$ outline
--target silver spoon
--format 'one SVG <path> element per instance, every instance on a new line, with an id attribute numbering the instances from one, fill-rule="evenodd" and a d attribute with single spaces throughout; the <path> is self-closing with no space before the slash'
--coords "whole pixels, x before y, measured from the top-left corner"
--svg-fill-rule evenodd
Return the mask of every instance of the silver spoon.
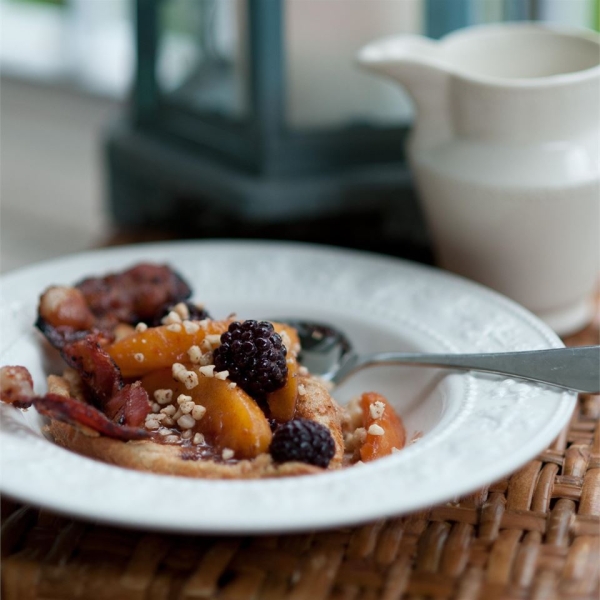
<path id="1" fill-rule="evenodd" d="M 300 361 L 310 372 L 336 384 L 340 383 L 357 370 L 374 365 L 406 365 L 425 366 L 464 370 L 472 370 L 508 376 L 543 383 L 570 390 L 594 394 L 600 393 L 600 346 L 593 346 L 516 352 L 473 354 L 438 354 L 391 352 L 373 353 L 360 355 L 353 351 L 351 344 L 344 334 L 330 325 L 305 321 L 280 319 L 297 329 L 302 347 Z"/>

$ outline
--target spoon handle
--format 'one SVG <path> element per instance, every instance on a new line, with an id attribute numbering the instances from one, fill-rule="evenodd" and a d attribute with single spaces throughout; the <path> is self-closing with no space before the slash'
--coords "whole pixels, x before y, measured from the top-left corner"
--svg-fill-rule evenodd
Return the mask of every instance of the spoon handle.
<path id="1" fill-rule="evenodd" d="M 431 366 L 463 370 L 472 370 L 510 376 L 543 383 L 575 391 L 596 394 L 600 393 L 600 346 L 581 347 L 505 353 L 471 354 L 430 354 L 390 352 L 350 356 L 333 378 L 334 383 L 339 383 L 351 373 L 366 366 L 380 364 L 400 364 L 422 366 Z"/>

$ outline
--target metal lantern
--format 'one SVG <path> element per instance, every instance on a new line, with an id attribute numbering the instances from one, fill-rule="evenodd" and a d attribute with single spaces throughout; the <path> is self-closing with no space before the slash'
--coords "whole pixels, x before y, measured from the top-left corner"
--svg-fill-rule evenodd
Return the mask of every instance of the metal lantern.
<path id="1" fill-rule="evenodd" d="M 403 151 L 411 105 L 394 86 L 357 71 L 353 63 L 353 50 L 336 56 L 335 45 L 351 45 L 396 32 L 405 18 L 384 11 L 418 9 L 419 0 L 388 2 L 292 0 L 136 0 L 137 65 L 129 117 L 112 131 L 108 144 L 108 157 L 111 209 L 117 221 L 125 225 L 170 224 L 206 235 L 252 235 L 305 238 L 322 222 L 328 223 L 316 240 L 388 250 L 359 240 L 407 237 L 424 244 L 424 228 L 411 192 Z M 346 239 L 334 225 L 345 222 Z M 265 226 L 276 227 L 279 234 L 265 233 Z M 297 227 L 288 235 L 280 227 Z M 299 232 L 300 223 L 311 223 Z"/>

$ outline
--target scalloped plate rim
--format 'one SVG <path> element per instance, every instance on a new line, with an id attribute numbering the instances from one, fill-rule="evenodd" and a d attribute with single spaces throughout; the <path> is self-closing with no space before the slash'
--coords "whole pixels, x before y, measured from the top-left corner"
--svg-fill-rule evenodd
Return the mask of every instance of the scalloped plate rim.
<path id="1" fill-rule="evenodd" d="M 369 465 L 313 477 L 253 481 L 205 481 L 135 472 L 92 461 L 55 447 L 63 453 L 59 460 L 66 464 L 88 462 L 87 467 L 104 476 L 135 483 L 145 482 L 151 491 L 167 482 L 175 488 L 197 490 L 210 498 L 208 514 L 195 515 L 191 520 L 144 509 L 141 515 L 132 509 L 136 504 L 119 497 L 118 511 L 110 511 L 93 499 L 87 504 L 80 489 L 74 495 L 45 494 L 52 486 L 22 477 L 15 465 L 15 447 L 29 452 L 36 444 L 23 445 L 3 429 L 0 438 L 3 450 L 0 460 L 3 475 L 0 487 L 5 494 L 60 513 L 110 523 L 148 529 L 194 533 L 259 533 L 288 532 L 355 524 L 409 512 L 467 493 L 508 474 L 544 450 L 567 423 L 574 406 L 576 394 L 561 392 L 540 385 L 507 381 L 507 394 L 531 402 L 539 397 L 557 405 L 553 416 L 547 418 L 541 431 L 521 442 L 517 457 L 503 457 L 486 468 L 461 474 L 458 480 L 450 483 L 442 477 L 444 485 L 411 490 L 412 497 L 396 500 L 385 494 L 384 482 L 389 482 L 390 475 L 410 473 L 410 457 L 431 453 L 426 443 L 422 452 L 417 444 L 399 454 Z M 113 258 L 117 268 L 151 255 L 153 260 L 163 254 L 167 263 L 178 255 L 192 255 L 197 252 L 223 253 L 243 259 L 254 253 L 275 264 L 275 259 L 267 258 L 274 252 L 284 261 L 312 261 L 315 257 L 323 264 L 349 265 L 350 273 L 346 281 L 341 273 L 334 282 L 333 298 L 346 285 L 352 285 L 352 264 L 367 266 L 366 279 L 388 272 L 401 277 L 411 275 L 433 287 L 449 286 L 459 302 L 477 306 L 482 299 L 493 307 L 501 317 L 511 320 L 523 339 L 539 345 L 562 346 L 560 340 L 547 326 L 517 304 L 482 286 L 434 268 L 387 256 L 326 246 L 288 242 L 210 240 L 212 241 L 168 242 L 118 247 L 92 251 L 46 261 L 3 275 L 0 279 L 4 305 L 4 290 L 12 285 L 19 289 L 27 283 L 31 288 L 39 274 L 54 270 L 58 273 L 77 272 L 79 277 L 90 273 L 84 266 L 89 262 Z M 235 494 L 248 495 L 249 490 L 258 504 L 258 514 L 245 510 L 241 498 L 237 505 L 238 511 L 226 513 L 218 508 L 225 495 Z M 323 502 L 314 504 L 310 512 L 289 497 L 288 509 L 282 509 L 271 499 L 261 501 L 261 493 L 298 495 L 309 503 L 313 501 L 308 492 L 322 496 Z M 496 390 L 497 386 L 484 376 L 461 375 L 472 383 L 472 390 Z M 379 492 L 364 496 L 362 505 L 356 502 L 359 473 L 364 486 L 380 486 Z M 56 276 L 54 283 L 69 282 L 74 276 Z M 379 290 L 385 296 L 386 278 L 382 276 Z M 9 300 L 15 297 L 15 289 L 8 292 Z M 5 350 L 4 342 L 0 342 L 0 354 Z M 337 503 L 328 501 L 327 497 L 337 498 Z M 392 488 L 399 483 L 391 479 Z M 25 343 L 19 337 L 16 343 Z M 9 457 L 5 452 L 8 443 Z"/>

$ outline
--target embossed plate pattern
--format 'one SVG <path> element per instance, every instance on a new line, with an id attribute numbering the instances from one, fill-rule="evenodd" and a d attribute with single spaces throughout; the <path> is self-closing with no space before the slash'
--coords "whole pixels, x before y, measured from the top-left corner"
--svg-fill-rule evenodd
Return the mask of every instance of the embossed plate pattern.
<path id="1" fill-rule="evenodd" d="M 27 502 L 80 517 L 145 528 L 190 532 L 282 532 L 346 525 L 406 512 L 451 499 L 508 474 L 543 450 L 567 422 L 575 404 L 575 394 L 521 381 L 469 374 L 424 375 L 423 369 L 370 372 L 363 384 L 376 388 L 380 380 L 384 393 L 403 396 L 397 404 L 412 435 L 421 429 L 426 435 L 399 453 L 373 463 L 316 476 L 254 481 L 205 481 L 135 472 L 94 461 L 57 447 L 41 435 L 42 419 L 32 410 L 22 413 L 8 406 L 1 406 L 1 491 Z M 38 392 L 44 392 L 44 373 L 55 366 L 46 363 L 33 325 L 38 295 L 48 284 L 70 284 L 85 276 L 121 269 L 141 260 L 170 263 L 192 283 L 196 300 L 204 301 L 216 318 L 234 311 L 244 318 L 290 315 L 326 320 L 343 327 L 360 350 L 412 349 L 465 352 L 533 349 L 563 345 L 553 332 L 525 310 L 490 290 L 437 270 L 383 256 L 297 244 L 231 242 L 192 242 L 116 248 L 77 255 L 23 269 L 2 277 L 0 364 L 23 364 L 31 369 Z"/>

